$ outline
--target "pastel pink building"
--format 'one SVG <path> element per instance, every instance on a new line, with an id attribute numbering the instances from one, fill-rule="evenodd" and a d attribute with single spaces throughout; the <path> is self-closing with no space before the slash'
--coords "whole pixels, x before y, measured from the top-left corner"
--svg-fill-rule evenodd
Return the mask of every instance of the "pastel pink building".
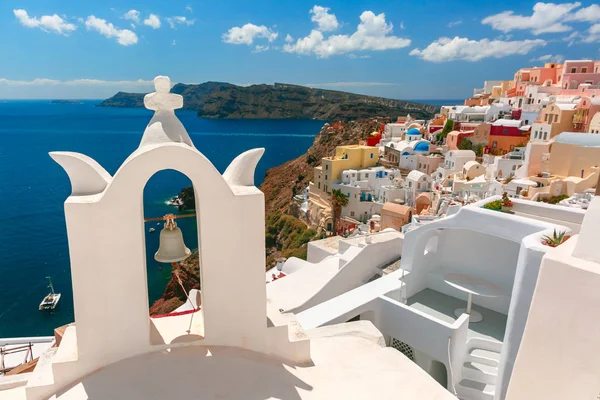
<path id="1" fill-rule="evenodd" d="M 576 107 L 575 113 L 573 117 L 573 124 L 575 132 L 587 132 L 589 128 L 591 120 L 598 111 L 600 111 L 600 98 L 583 97 L 579 102 Z"/>
<path id="2" fill-rule="evenodd" d="M 563 89 L 577 89 L 582 84 L 589 84 L 597 89 L 600 82 L 600 61 L 586 60 L 572 60 L 564 62 L 561 81 L 557 82 L 562 86 Z"/>

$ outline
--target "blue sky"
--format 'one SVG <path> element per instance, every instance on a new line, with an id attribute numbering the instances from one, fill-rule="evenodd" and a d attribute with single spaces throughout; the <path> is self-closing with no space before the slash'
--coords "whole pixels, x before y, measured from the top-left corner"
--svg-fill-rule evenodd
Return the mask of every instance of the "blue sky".
<path id="1" fill-rule="evenodd" d="M 197 83 L 211 80 L 241 84 L 281 82 L 308 85 L 402 99 L 449 99 L 466 97 L 485 80 L 509 79 L 518 68 L 544 64 L 544 60 L 600 58 L 600 7 L 591 2 L 541 3 L 507 0 L 503 2 L 362 0 L 306 1 L 295 0 L 211 1 L 140 1 L 2 0 L 0 7 L 0 98 L 105 98 L 117 91 L 147 91 L 151 89 L 149 82 L 155 75 L 169 75 L 174 82 Z"/>

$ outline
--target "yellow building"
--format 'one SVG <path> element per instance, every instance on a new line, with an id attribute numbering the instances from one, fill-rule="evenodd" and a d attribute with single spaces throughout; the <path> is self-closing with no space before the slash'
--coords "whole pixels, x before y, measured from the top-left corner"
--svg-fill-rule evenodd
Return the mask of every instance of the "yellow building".
<path id="1" fill-rule="evenodd" d="M 551 139 L 563 132 L 567 132 L 573 130 L 573 117 L 576 111 L 576 103 L 549 103 L 546 107 L 541 109 L 537 122 L 550 125 L 550 136 L 546 139 Z"/>
<path id="2" fill-rule="evenodd" d="M 358 145 L 348 145 L 346 146 L 338 146 L 334 156 L 322 158 L 322 165 L 314 168 L 314 188 L 319 191 L 330 193 L 332 188 L 332 183 L 339 181 L 343 170 L 352 169 L 362 169 L 372 167 L 378 164 L 379 156 L 379 151 L 378 147 Z"/>
<path id="3" fill-rule="evenodd" d="M 572 132 L 564 132 L 556 136 L 554 142 L 550 145 L 549 166 L 547 174 L 541 177 L 537 176 L 530 176 L 529 180 L 536 182 L 538 186 L 529 190 L 528 197 L 532 197 L 537 193 L 549 196 L 557 196 L 564 195 L 571 196 L 576 193 L 582 193 L 587 189 L 596 187 L 600 168 L 600 136 L 595 134 Z"/>

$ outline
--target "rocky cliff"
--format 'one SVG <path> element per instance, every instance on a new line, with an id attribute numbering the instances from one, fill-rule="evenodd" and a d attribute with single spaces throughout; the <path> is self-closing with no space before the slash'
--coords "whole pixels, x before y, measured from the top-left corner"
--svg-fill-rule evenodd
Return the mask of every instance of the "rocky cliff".
<path id="1" fill-rule="evenodd" d="M 333 154 L 337 145 L 356 144 L 389 120 L 385 118 L 368 118 L 354 121 L 325 124 L 316 136 L 312 145 L 304 155 L 268 170 L 260 187 L 265 196 L 266 218 L 265 223 L 266 269 L 273 267 L 278 257 L 296 257 L 305 258 L 307 245 L 309 241 L 323 237 L 299 219 L 298 206 L 292 197 L 306 188 L 313 175 L 313 167 L 320 165 L 321 158 Z M 151 307 L 151 315 L 170 312 L 185 302 L 186 298 L 175 277 L 172 277 L 161 299 L 157 300 Z M 183 262 L 179 268 L 184 287 L 188 291 L 193 288 L 199 288 L 198 252 L 194 251 L 191 257 Z"/>
<path id="2" fill-rule="evenodd" d="M 300 157 L 268 170 L 260 187 L 265 194 L 267 246 L 267 268 L 271 268 L 278 257 L 300 256 L 306 256 L 306 242 L 301 242 L 292 241 L 289 246 L 284 245 L 289 242 L 285 236 L 280 233 L 277 241 L 269 242 L 269 232 L 282 232 L 277 225 L 279 222 L 278 215 L 285 215 L 289 223 L 302 224 L 307 231 L 314 231 L 308 228 L 304 222 L 299 219 L 299 212 L 297 203 L 293 200 L 293 196 L 302 192 L 313 178 L 313 167 L 320 165 L 321 158 L 333 154 L 337 146 L 349 144 L 356 144 L 378 129 L 383 124 L 390 121 L 386 118 L 367 118 L 354 121 L 325 124 L 306 153 Z M 316 234 L 311 240 L 318 238 Z"/>
<path id="3" fill-rule="evenodd" d="M 170 313 L 187 301 L 187 293 L 192 289 L 200 289 L 199 268 L 199 257 L 198 250 L 194 250 L 189 258 L 180 263 L 177 269 L 186 292 L 184 293 L 173 272 L 171 277 L 161 298 L 155 301 L 150 308 L 150 315 L 156 315 Z"/>
<path id="4" fill-rule="evenodd" d="M 409 113 L 416 118 L 431 118 L 440 107 L 405 101 L 355 94 L 345 92 L 311 88 L 285 84 L 240 86 L 219 82 L 207 82 L 200 84 L 176 84 L 172 89 L 173 93 L 181 94 L 184 98 L 184 108 L 196 111 L 199 117 L 205 118 L 258 119 L 309 119 L 332 120 L 353 120 L 378 115 L 392 118 Z M 98 105 L 104 107 L 142 107 L 144 94 L 120 92 Z"/>

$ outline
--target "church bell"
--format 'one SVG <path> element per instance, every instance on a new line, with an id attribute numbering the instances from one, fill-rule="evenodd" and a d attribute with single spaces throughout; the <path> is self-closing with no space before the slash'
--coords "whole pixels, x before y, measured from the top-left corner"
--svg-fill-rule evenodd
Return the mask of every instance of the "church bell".
<path id="1" fill-rule="evenodd" d="M 191 255 L 190 249 L 186 247 L 181 230 L 178 228 L 173 216 L 172 214 L 165 218 L 166 220 L 164 227 L 160 232 L 159 243 L 159 248 L 154 257 L 156 261 L 163 263 L 170 263 L 182 261 Z"/>

